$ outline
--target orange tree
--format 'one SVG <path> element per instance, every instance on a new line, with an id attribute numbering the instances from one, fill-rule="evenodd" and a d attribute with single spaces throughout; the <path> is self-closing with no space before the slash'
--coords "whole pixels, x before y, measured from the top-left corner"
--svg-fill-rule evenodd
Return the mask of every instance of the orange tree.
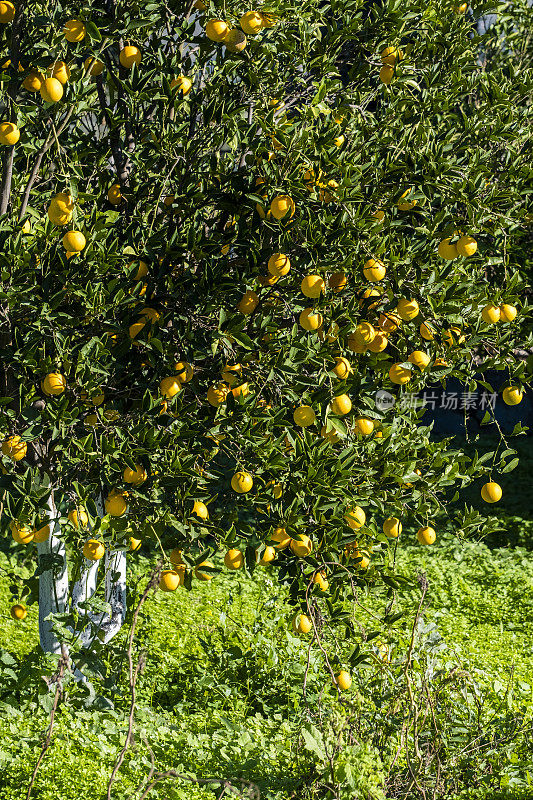
<path id="1" fill-rule="evenodd" d="M 126 555 L 149 543 L 161 556 L 159 584 L 164 591 L 215 577 L 219 570 L 272 568 L 289 590 L 297 631 L 317 630 L 324 616 L 353 630 L 346 603 L 356 590 L 391 597 L 402 581 L 394 572 L 394 551 L 404 536 L 428 545 L 439 539 L 434 520 L 461 486 L 479 478 L 486 502 L 499 500 L 498 473 L 517 466 L 511 447 L 471 461 L 447 441 L 432 440 L 415 399 L 428 386 L 456 376 L 478 403 L 493 390 L 479 375 L 487 367 L 506 370 L 505 403 L 519 403 L 528 373 L 515 348 L 528 344 L 520 324 L 524 317 L 523 283 L 510 258 L 513 235 L 524 235 L 531 214 L 527 192 L 527 101 L 532 72 L 485 71 L 465 7 L 432 0 L 367 6 L 358 0 L 281 2 L 259 7 L 98 0 L 91 5 L 0 2 L 1 71 L 1 335 L 2 525 L 13 566 L 37 558 L 34 578 L 17 584 L 13 614 L 22 619 L 27 603 L 39 600 L 41 643 L 48 652 L 97 650 L 118 631 L 126 616 Z M 486 520 L 467 508 L 454 522 L 462 536 L 483 530 Z"/>

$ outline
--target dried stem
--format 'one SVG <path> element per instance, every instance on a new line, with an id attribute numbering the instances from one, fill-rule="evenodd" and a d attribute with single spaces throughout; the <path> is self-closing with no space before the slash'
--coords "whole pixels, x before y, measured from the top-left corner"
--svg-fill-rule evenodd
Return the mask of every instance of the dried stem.
<path id="1" fill-rule="evenodd" d="M 30 800 L 38 771 L 51 742 L 55 720 L 55 716 L 60 698 L 62 687 L 62 678 L 69 663 L 69 653 L 63 652 L 59 662 L 58 672 L 51 679 L 50 683 L 56 682 L 56 690 L 50 716 L 50 721 L 45 738 L 41 750 L 31 776 L 26 795 L 24 800 Z"/>
<path id="2" fill-rule="evenodd" d="M 136 702 L 136 687 L 138 675 L 144 664 L 144 654 L 142 652 L 134 667 L 133 650 L 133 641 L 140 611 L 147 599 L 150 592 L 157 584 L 164 563 L 160 562 L 157 567 L 152 573 L 134 612 L 132 624 L 128 640 L 127 654 L 129 667 L 130 699 L 130 708 L 128 720 L 128 728 L 125 742 L 116 760 L 108 783 L 107 792 L 107 800 L 111 800 L 112 785 L 116 780 L 116 776 L 123 762 L 126 753 L 132 741 L 133 735 L 134 721 Z"/>

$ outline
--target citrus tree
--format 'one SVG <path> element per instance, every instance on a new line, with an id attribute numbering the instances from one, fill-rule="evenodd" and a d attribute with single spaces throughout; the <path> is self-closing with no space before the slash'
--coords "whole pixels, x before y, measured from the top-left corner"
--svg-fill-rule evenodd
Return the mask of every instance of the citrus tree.
<path id="1" fill-rule="evenodd" d="M 482 376 L 487 367 L 505 371 L 504 402 L 519 404 L 529 372 L 515 350 L 526 345 L 524 283 L 511 256 L 513 236 L 524 236 L 529 222 L 527 115 L 531 67 L 516 75 L 481 64 L 472 11 L 446 2 L 283 2 L 256 7 L 109 0 L 65 5 L 0 2 L 1 67 L 1 335 L 2 523 L 15 581 L 13 616 L 24 618 L 27 604 L 39 601 L 41 645 L 49 653 L 69 652 L 74 665 L 88 652 L 96 653 L 117 633 L 126 618 L 126 562 L 142 548 L 159 555 L 157 579 L 163 592 L 214 578 L 219 570 L 271 569 L 288 588 L 296 631 L 321 636 L 325 618 L 355 630 L 348 602 L 358 591 L 391 599 L 383 625 L 394 621 L 393 595 L 403 580 L 395 571 L 394 554 L 403 537 L 417 536 L 421 546 L 439 542 L 434 521 L 461 487 L 477 479 L 486 503 L 499 501 L 498 473 L 517 466 L 509 446 L 472 461 L 421 423 L 423 392 L 454 375 L 491 417 L 494 391 Z M 454 517 L 458 535 L 479 534 L 491 524 L 469 508 Z M 350 686 L 349 668 L 362 656 L 355 651 L 346 663 L 332 661 L 331 674 L 340 689 Z M 16 580 L 20 563 L 35 565 L 33 579 Z"/>

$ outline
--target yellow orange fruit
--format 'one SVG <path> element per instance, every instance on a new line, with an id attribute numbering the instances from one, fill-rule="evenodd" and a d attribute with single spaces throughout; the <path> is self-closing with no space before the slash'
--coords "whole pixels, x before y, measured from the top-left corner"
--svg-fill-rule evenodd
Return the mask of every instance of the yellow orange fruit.
<path id="1" fill-rule="evenodd" d="M 253 485 L 253 479 L 252 475 L 244 471 L 240 470 L 233 475 L 231 479 L 231 487 L 235 492 L 239 494 L 243 494 L 248 492 L 252 489 Z"/>
<path id="2" fill-rule="evenodd" d="M 325 283 L 322 277 L 318 275 L 309 275 L 304 277 L 301 283 L 301 291 L 306 297 L 316 299 L 325 291 Z"/>
<path id="3" fill-rule="evenodd" d="M 390 84 L 394 75 L 394 67 L 387 65 L 383 65 L 380 70 L 379 77 L 381 82 L 387 85 Z"/>
<path id="4" fill-rule="evenodd" d="M 370 258 L 365 262 L 363 272 L 366 279 L 370 282 L 379 282 L 386 276 L 386 267 L 379 259 Z"/>
<path id="5" fill-rule="evenodd" d="M 343 357 L 335 357 L 335 365 L 332 370 L 335 374 L 340 380 L 345 380 L 352 372 L 352 368 L 349 361 Z"/>
<path id="6" fill-rule="evenodd" d="M 0 3 L 0 23 L 5 24 L 12 22 L 15 16 L 16 10 L 14 4 L 9 1 L 11 0 L 3 0 Z"/>
<path id="7" fill-rule="evenodd" d="M 240 17 L 240 25 L 242 29 L 246 34 L 253 35 L 258 34 L 263 27 L 263 17 L 260 12 L 251 10 Z"/>
<path id="8" fill-rule="evenodd" d="M 227 23 L 222 20 L 216 19 L 212 19 L 207 22 L 205 30 L 207 38 L 215 42 L 222 42 L 229 32 L 229 27 Z"/>
<path id="9" fill-rule="evenodd" d="M 20 131 L 15 123 L 6 121 L 0 123 L 0 144 L 2 145 L 11 146 L 17 143 L 20 137 Z"/>
<path id="10" fill-rule="evenodd" d="M 242 369 L 240 364 L 226 364 L 222 370 L 221 375 L 222 379 L 231 386 L 234 386 L 239 383 L 242 379 L 241 373 Z"/>
<path id="11" fill-rule="evenodd" d="M 285 549 L 289 546 L 291 541 L 291 537 L 287 533 L 285 527 L 275 527 L 272 532 L 269 536 L 269 541 L 273 541 L 277 543 L 274 545 L 275 549 L 281 550 Z"/>
<path id="12" fill-rule="evenodd" d="M 201 501 L 194 501 L 192 510 L 192 514 L 198 518 L 205 521 L 209 518 L 209 512 L 207 506 Z"/>
<path id="13" fill-rule="evenodd" d="M 379 304 L 379 299 L 375 301 L 367 302 L 372 298 L 380 298 L 382 295 L 382 289 L 375 287 L 373 288 L 368 288 L 364 290 L 359 299 L 359 306 L 366 308 L 370 310 L 376 308 Z"/>
<path id="14" fill-rule="evenodd" d="M 83 233 L 79 231 L 70 231 L 63 236 L 62 241 L 63 247 L 69 252 L 80 252 L 86 247 L 86 239 Z"/>
<path id="15" fill-rule="evenodd" d="M 274 253 L 269 259 L 267 267 L 270 274 L 278 278 L 286 275 L 290 270 L 291 264 L 288 256 L 281 253 Z"/>
<path id="16" fill-rule="evenodd" d="M 224 39 L 224 44 L 229 52 L 236 53 L 242 52 L 246 48 L 247 42 L 245 34 L 241 31 L 235 29 L 229 31 L 229 32 Z"/>
<path id="17" fill-rule="evenodd" d="M 137 65 L 141 64 L 142 57 L 141 52 L 139 48 L 135 46 L 126 46 L 120 51 L 119 58 L 120 64 L 127 69 L 132 69 L 135 63 Z"/>
<path id="18" fill-rule="evenodd" d="M 237 570 L 242 568 L 244 564 L 244 556 L 241 550 L 232 548 L 226 552 L 224 559 L 224 563 L 227 568 L 233 570 Z"/>
<path id="19" fill-rule="evenodd" d="M 420 324 L 419 330 L 420 334 L 425 340 L 430 341 L 434 340 L 435 333 L 435 329 L 428 322 L 424 322 Z"/>
<path id="20" fill-rule="evenodd" d="M 350 673 L 344 670 L 342 670 L 336 675 L 334 683 L 337 687 L 344 691 L 349 690 L 352 684 L 352 679 Z"/>
<path id="21" fill-rule="evenodd" d="M 214 564 L 210 561 L 206 560 L 198 564 L 194 569 L 194 574 L 197 579 L 201 581 L 207 581 L 212 580 L 213 574 L 205 570 L 206 567 L 210 568 L 214 568 Z"/>
<path id="22" fill-rule="evenodd" d="M 347 275 L 343 272 L 338 272 L 331 274 L 328 280 L 328 286 L 336 293 L 340 292 L 346 287 L 347 283 Z"/>
<path id="23" fill-rule="evenodd" d="M 461 329 L 457 327 L 451 327 L 443 332 L 443 338 L 444 344 L 448 347 L 463 344 L 465 340 L 465 337 L 462 333 Z"/>
<path id="24" fill-rule="evenodd" d="M 87 560 L 96 561 L 100 560 L 104 556 L 105 552 L 105 547 L 103 543 L 96 539 L 92 538 L 87 540 L 84 544 L 83 549 L 83 555 Z"/>
<path id="25" fill-rule="evenodd" d="M 296 633 L 307 634 L 312 628 L 312 623 L 308 616 L 304 614 L 299 613 L 293 618 L 292 625 L 293 629 Z"/>
<path id="26" fill-rule="evenodd" d="M 283 494 L 283 488 L 281 484 L 273 480 L 267 482 L 265 486 L 265 490 L 271 493 L 274 499 L 280 499 Z"/>
<path id="27" fill-rule="evenodd" d="M 107 198 L 109 202 L 113 205 L 119 205 L 122 201 L 123 197 L 121 192 L 121 188 L 120 184 L 116 183 L 109 188 L 107 192 Z"/>
<path id="28" fill-rule="evenodd" d="M 376 331 L 376 334 L 373 340 L 367 346 L 367 348 L 370 352 L 377 353 L 384 351 L 388 345 L 388 337 L 386 333 L 382 331 Z"/>
<path id="29" fill-rule="evenodd" d="M 420 528 L 417 532 L 417 538 L 420 544 L 425 545 L 430 545 L 434 543 L 436 539 L 436 533 L 434 529 L 430 526 L 426 526 Z"/>
<path id="30" fill-rule="evenodd" d="M 170 84 L 170 89 L 175 89 L 177 93 L 181 92 L 185 96 L 189 94 L 192 87 L 192 83 L 191 79 L 183 75 L 179 75 L 179 76 L 173 79 Z"/>
<path id="31" fill-rule="evenodd" d="M 494 324 L 500 321 L 501 312 L 500 307 L 492 303 L 488 303 L 482 310 L 481 314 L 483 321 L 487 324 Z"/>
<path id="32" fill-rule="evenodd" d="M 180 381 L 181 383 L 185 383 L 189 382 L 192 378 L 194 373 L 194 367 L 190 363 L 183 361 L 179 361 L 175 363 L 174 368 L 176 372 L 176 376 Z"/>
<path id="33" fill-rule="evenodd" d="M 167 399 L 171 399 L 176 395 L 182 390 L 182 384 L 177 375 L 173 375 L 162 379 L 159 386 L 161 394 Z"/>
<path id="34" fill-rule="evenodd" d="M 34 93 L 38 93 L 40 89 L 42 84 L 45 79 L 42 73 L 38 70 L 32 69 L 24 79 L 22 85 L 27 91 Z"/>
<path id="35" fill-rule="evenodd" d="M 46 78 L 41 84 L 39 91 L 43 100 L 46 102 L 53 103 L 58 102 L 62 98 L 64 93 L 63 86 L 60 81 L 54 78 Z"/>
<path id="36" fill-rule="evenodd" d="M 51 531 L 51 528 L 49 524 L 45 524 L 39 528 L 34 530 L 34 536 L 33 541 L 36 543 L 43 543 L 49 539 Z"/>
<path id="37" fill-rule="evenodd" d="M 127 512 L 128 504 L 125 495 L 116 491 L 112 491 L 108 495 L 104 503 L 105 513 L 111 515 L 109 516 L 118 517 L 122 516 Z"/>
<path id="38" fill-rule="evenodd" d="M 245 315 L 250 315 L 256 308 L 259 302 L 259 297 L 254 291 L 248 290 L 242 297 L 238 305 L 237 306 L 237 310 L 241 313 Z"/>
<path id="39" fill-rule="evenodd" d="M 41 386 L 44 393 L 49 396 L 57 396 L 61 394 L 65 391 L 67 384 L 66 378 L 60 373 L 50 373 L 42 380 Z"/>
<path id="40" fill-rule="evenodd" d="M 326 592 L 329 587 L 329 582 L 325 576 L 323 572 L 316 572 L 313 577 L 313 582 L 319 587 L 321 591 Z"/>
<path id="41" fill-rule="evenodd" d="M 300 427 L 307 427 L 314 424 L 316 421 L 316 414 L 314 410 L 311 406 L 307 405 L 303 405 L 296 408 L 293 413 L 293 417 L 294 423 Z"/>
<path id="42" fill-rule="evenodd" d="M 355 339 L 366 345 L 370 344 L 374 339 L 376 335 L 376 330 L 370 323 L 366 322 L 362 322 L 357 325 L 353 334 Z"/>
<path id="43" fill-rule="evenodd" d="M 79 507 L 68 512 L 68 519 L 72 525 L 76 528 L 83 528 L 87 526 L 89 521 L 88 516 L 86 512 L 83 508 Z"/>
<path id="44" fill-rule="evenodd" d="M 66 22 L 64 28 L 64 33 L 65 39 L 71 43 L 82 42 L 86 34 L 86 29 L 84 23 L 78 19 L 71 19 Z"/>
<path id="45" fill-rule="evenodd" d="M 293 553 L 298 557 L 302 558 L 306 557 L 311 553 L 313 548 L 313 544 L 311 540 L 308 536 L 304 534 L 300 534 L 298 539 L 292 538 L 290 544 L 290 548 Z"/>
<path id="46" fill-rule="evenodd" d="M 136 464 L 134 470 L 130 467 L 126 467 L 123 472 L 123 478 L 125 482 L 136 486 L 140 485 L 147 480 L 147 473 L 145 469 L 142 465 Z"/>
<path id="47" fill-rule="evenodd" d="M 299 323 L 302 328 L 307 331 L 312 332 L 316 331 L 322 327 L 323 321 L 323 315 L 317 310 L 309 307 L 301 311 L 299 318 Z"/>
<path id="48" fill-rule="evenodd" d="M 70 77 L 71 73 L 70 69 L 67 63 L 61 60 L 58 60 L 49 66 L 48 71 L 50 76 L 58 80 L 63 84 L 67 83 Z"/>
<path id="49" fill-rule="evenodd" d="M 381 60 L 383 64 L 391 66 L 395 66 L 397 62 L 403 58 L 403 51 L 399 49 L 392 46 L 388 46 L 382 50 L 380 54 Z"/>
<path id="50" fill-rule="evenodd" d="M 507 405 L 512 406 L 519 404 L 522 401 L 524 392 L 520 387 L 516 386 L 512 386 L 504 388 L 502 395 L 504 401 Z"/>
<path id="51" fill-rule="evenodd" d="M 430 362 L 430 356 L 426 353 L 422 351 L 416 350 L 409 355 L 407 360 L 411 363 L 416 366 L 421 370 L 423 370 L 427 367 Z"/>
<path id="52" fill-rule="evenodd" d="M 270 211 L 273 217 L 278 221 L 287 217 L 292 217 L 295 210 L 295 204 L 291 197 L 287 195 L 277 195 L 272 201 L 270 207 Z"/>
<path id="53" fill-rule="evenodd" d="M 352 404 L 351 400 L 347 394 L 342 394 L 337 396 L 331 401 L 330 405 L 330 409 L 332 413 L 338 416 L 344 416 L 351 412 Z"/>
<path id="54" fill-rule="evenodd" d="M 397 315 L 391 312 L 387 312 L 380 314 L 378 324 L 382 331 L 388 334 L 395 332 L 401 325 L 401 318 Z"/>
<path id="55" fill-rule="evenodd" d="M 271 563 L 275 560 L 276 556 L 276 551 L 274 547 L 267 545 L 260 555 L 260 548 L 256 548 L 256 560 L 259 565 L 265 566 Z"/>
<path id="56" fill-rule="evenodd" d="M 389 378 L 392 383 L 399 385 L 405 385 L 411 380 L 412 374 L 411 370 L 404 367 L 399 363 L 395 363 L 390 367 L 389 372 Z"/>
<path id="57" fill-rule="evenodd" d="M 217 407 L 223 404 L 229 392 L 229 389 L 227 385 L 223 383 L 218 383 L 210 386 L 207 392 L 207 399 L 210 405 Z"/>
<path id="58" fill-rule="evenodd" d="M 93 77 L 96 77 L 102 74 L 104 70 L 104 63 L 101 61 L 93 57 L 87 57 L 84 62 L 84 68 L 87 73 Z"/>
<path id="59" fill-rule="evenodd" d="M 12 521 L 10 524 L 10 528 L 12 537 L 16 543 L 26 545 L 32 542 L 34 538 L 34 531 L 27 526 L 16 521 Z"/>
<path id="60" fill-rule="evenodd" d="M 26 607 L 21 604 L 14 604 L 9 611 L 11 615 L 14 620 L 21 621 L 25 619 L 27 615 L 27 611 Z M 0 6 L 3 5 L 1 2 Z"/>
<path id="61" fill-rule="evenodd" d="M 167 592 L 175 591 L 178 587 L 183 584 L 185 575 L 185 569 L 183 568 L 179 570 L 163 570 L 159 580 L 159 587 L 162 591 Z"/>
<path id="62" fill-rule="evenodd" d="M 235 398 L 244 397 L 248 396 L 250 392 L 249 385 L 248 383 L 243 383 L 231 389 L 231 393 Z"/>
<path id="63" fill-rule="evenodd" d="M 481 489 L 481 496 L 484 501 L 488 503 L 493 503 L 497 502 L 501 499 L 502 495 L 502 490 L 500 485 L 496 482 L 490 481 L 483 485 Z"/>
<path id="64" fill-rule="evenodd" d="M 354 428 L 355 432 L 364 436 L 370 435 L 374 429 L 374 424 L 373 420 L 368 418 L 362 417 L 358 417 L 354 422 Z"/>
<path id="65" fill-rule="evenodd" d="M 456 244 L 451 242 L 451 237 L 447 237 L 440 242 L 438 246 L 438 255 L 446 260 L 452 260 L 458 257 L 459 254 L 457 250 Z"/>
<path id="66" fill-rule="evenodd" d="M 343 516 L 345 521 L 351 529 L 355 530 L 360 528 L 364 526 L 366 522 L 366 512 L 359 506 L 357 505 L 347 510 L 349 511 Z"/>
<path id="67" fill-rule="evenodd" d="M 21 437 L 17 435 L 12 435 L 2 442 L 1 450 L 3 455 L 9 457 L 14 461 L 19 461 L 24 458 L 27 452 L 27 443 L 21 439 Z"/>
<path id="68" fill-rule="evenodd" d="M 396 311 L 400 318 L 405 321 L 412 321 L 419 313 L 419 305 L 417 301 L 413 299 L 401 298 L 398 302 Z"/>
<path id="69" fill-rule="evenodd" d="M 516 317 L 518 312 L 516 307 L 510 304 L 505 303 L 500 305 L 500 320 L 503 322 L 512 322 Z"/>
<path id="70" fill-rule="evenodd" d="M 459 255 L 463 257 L 467 257 L 471 256 L 475 254 L 477 250 L 477 243 L 475 239 L 470 236 L 466 235 L 459 238 L 456 244 L 456 248 Z"/>
<path id="71" fill-rule="evenodd" d="M 401 534 L 402 530 L 402 524 L 400 520 L 396 517 L 389 517 L 384 521 L 383 526 L 383 531 L 388 538 L 397 538 Z"/>

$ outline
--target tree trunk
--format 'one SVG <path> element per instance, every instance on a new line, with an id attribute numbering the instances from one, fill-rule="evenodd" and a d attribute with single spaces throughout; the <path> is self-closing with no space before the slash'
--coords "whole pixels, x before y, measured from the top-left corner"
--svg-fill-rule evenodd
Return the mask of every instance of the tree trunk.
<path id="1" fill-rule="evenodd" d="M 39 576 L 39 631 L 41 647 L 47 653 L 62 654 L 61 644 L 53 632 L 51 622 L 46 618 L 51 614 L 63 613 L 67 608 L 69 595 L 68 575 L 65 546 L 63 541 L 57 536 L 59 532 L 58 517 L 52 493 L 48 502 L 48 517 L 50 528 L 50 536 L 48 540 L 37 545 L 39 564 L 41 564 L 43 557 L 54 555 L 62 558 L 62 566 L 55 569 L 48 569 Z"/>
<path id="2" fill-rule="evenodd" d="M 62 652 L 62 646 L 53 632 L 50 621 L 45 620 L 49 615 L 67 611 L 71 602 L 71 607 L 79 612 L 83 627 L 79 634 L 82 646 L 88 648 L 97 637 L 106 643 L 117 634 L 124 623 L 127 605 L 126 600 L 126 553 L 122 551 L 106 551 L 105 562 L 105 600 L 110 606 L 110 612 L 92 613 L 79 605 L 91 598 L 97 589 L 99 562 L 85 560 L 85 566 L 79 579 L 74 584 L 70 596 L 68 578 L 68 570 L 64 543 L 59 537 L 58 516 L 52 495 L 49 502 L 49 522 L 51 531 L 49 539 L 45 542 L 37 545 L 40 562 L 43 556 L 57 555 L 62 559 L 62 565 L 47 570 L 39 576 L 39 627 L 41 647 L 46 652 L 58 654 Z M 98 514 L 103 515 L 103 502 L 98 502 Z"/>

